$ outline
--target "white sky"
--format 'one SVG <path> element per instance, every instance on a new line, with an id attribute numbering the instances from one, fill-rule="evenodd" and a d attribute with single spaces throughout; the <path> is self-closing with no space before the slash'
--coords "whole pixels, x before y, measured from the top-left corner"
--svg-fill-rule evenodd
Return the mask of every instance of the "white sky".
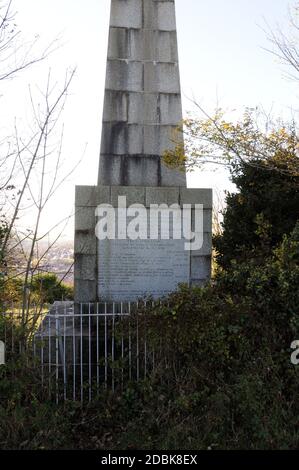
<path id="1" fill-rule="evenodd" d="M 177 20 L 182 91 L 184 113 L 192 108 L 188 99 L 194 97 L 205 109 L 212 110 L 217 102 L 225 108 L 241 110 L 246 106 L 254 107 L 261 104 L 267 111 L 273 107 L 275 113 L 287 116 L 298 101 L 296 84 L 285 79 L 283 75 L 284 68 L 265 50 L 269 45 L 264 31 L 265 21 L 274 28 L 279 23 L 285 31 L 289 28 L 288 17 L 288 7 L 294 4 L 295 0 L 176 0 Z M 43 87 L 50 66 L 57 78 L 63 80 L 66 67 L 77 66 L 77 74 L 71 88 L 71 92 L 63 118 L 66 128 L 64 143 L 64 155 L 70 167 L 79 160 L 86 142 L 88 145 L 83 164 L 59 193 L 49 209 L 48 216 L 43 222 L 44 226 L 71 212 L 74 204 L 74 184 L 96 184 L 101 132 L 101 119 L 104 88 L 110 0 L 14 0 L 18 25 L 27 39 L 39 33 L 44 44 L 58 36 L 62 37 L 63 46 L 43 64 L 36 66 L 5 87 L 0 103 L 0 117 L 5 116 L 5 124 L 1 121 L 2 128 L 13 125 L 14 117 L 21 118 L 25 124 L 30 118 L 28 99 L 28 85 Z M 188 185 L 221 188 L 229 187 L 227 179 L 221 174 L 208 173 L 191 175 Z M 66 231 L 66 237 L 72 237 L 72 223 Z"/>

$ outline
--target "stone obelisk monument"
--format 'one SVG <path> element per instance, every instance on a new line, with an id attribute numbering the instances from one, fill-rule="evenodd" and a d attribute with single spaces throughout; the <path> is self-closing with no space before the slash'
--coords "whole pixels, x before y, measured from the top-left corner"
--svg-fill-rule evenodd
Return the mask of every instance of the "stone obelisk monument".
<path id="1" fill-rule="evenodd" d="M 98 183 L 104 185 L 177 186 L 186 186 L 186 177 L 184 173 L 167 169 L 161 162 L 161 157 L 164 151 L 171 146 L 171 138 L 172 131 L 182 119 L 182 112 L 176 26 L 174 1 L 138 0 L 112 0 L 109 39 L 102 135 L 101 154 Z"/>
<path id="2" fill-rule="evenodd" d="M 119 301 L 132 301 L 144 296 L 160 297 L 176 289 L 179 283 L 200 284 L 209 279 L 211 267 L 211 235 L 212 191 L 208 189 L 186 189 L 186 173 L 167 168 L 162 161 L 163 152 L 172 147 L 173 131 L 182 119 L 182 110 L 174 0 L 111 0 L 111 9 L 100 159 L 98 185 L 90 187 L 76 186 L 75 235 L 75 302 Z M 170 206 L 180 208 L 197 204 L 203 206 L 203 219 L 201 227 L 203 242 L 197 250 L 186 250 L 183 239 L 142 239 L 126 237 L 98 240 L 95 234 L 99 214 L 95 211 L 99 205 L 119 209 L 120 196 L 128 206 L 133 204 L 146 208 L 147 215 L 153 205 L 163 208 L 161 215 Z"/>

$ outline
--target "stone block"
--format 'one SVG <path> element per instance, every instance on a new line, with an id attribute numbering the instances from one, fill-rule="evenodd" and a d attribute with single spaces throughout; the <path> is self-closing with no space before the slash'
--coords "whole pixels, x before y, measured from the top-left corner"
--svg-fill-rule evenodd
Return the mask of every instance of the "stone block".
<path id="1" fill-rule="evenodd" d="M 150 155 L 143 156 L 139 155 L 135 156 L 128 156 L 123 157 L 122 161 L 121 174 L 121 180 L 119 184 L 123 185 L 136 186 L 157 186 L 161 184 L 160 173 L 160 168 L 159 157 L 154 155 L 150 156 Z"/>
<path id="2" fill-rule="evenodd" d="M 144 91 L 148 92 L 171 93 L 180 94 L 180 88 L 179 69 L 177 64 L 165 63 L 151 63 L 149 62 L 144 64 Z"/>
<path id="3" fill-rule="evenodd" d="M 93 255 L 95 256 L 97 252 L 97 246 L 95 234 L 95 230 L 83 230 L 79 231 L 76 231 L 75 234 L 74 253 L 76 254 L 89 255 Z"/>
<path id="4" fill-rule="evenodd" d="M 103 122 L 102 127 L 101 153 L 102 154 L 109 154 L 120 155 L 128 152 L 127 144 L 128 145 L 127 138 L 128 140 L 128 129 L 125 123 L 117 122 L 113 123 Z"/>
<path id="5" fill-rule="evenodd" d="M 87 280 L 87 281 L 83 280 L 79 279 L 81 280 L 76 280 L 75 284 L 74 295 L 74 301 L 78 303 L 89 302 L 97 302 L 97 286 L 96 282 Z"/>
<path id="6" fill-rule="evenodd" d="M 76 186 L 75 193 L 75 205 L 77 208 L 82 207 L 94 207 L 103 202 L 108 203 L 110 202 L 110 188 L 101 186 Z"/>
<path id="7" fill-rule="evenodd" d="M 182 111 L 181 98 L 179 94 L 160 94 L 159 108 L 161 124 L 172 125 L 179 125 L 182 121 Z"/>
<path id="8" fill-rule="evenodd" d="M 159 1 L 161 2 L 157 2 L 158 6 L 158 29 L 161 30 L 170 31 L 174 31 L 176 30 L 176 26 L 175 7 L 174 2 L 169 1 L 167 2 Z"/>
<path id="9" fill-rule="evenodd" d="M 155 59 L 159 62 L 178 63 L 178 57 L 177 36 L 176 31 L 156 31 L 155 34 L 156 39 L 157 59 Z"/>
<path id="10" fill-rule="evenodd" d="M 126 92 L 120 91 L 111 91 L 107 90 L 105 94 L 104 103 L 103 122 L 127 122 L 128 118 L 128 97 Z"/>
<path id="11" fill-rule="evenodd" d="M 117 40 L 113 38 L 113 51 L 110 52 L 115 56 L 118 54 L 123 58 L 140 61 L 154 61 L 159 62 L 174 63 L 178 62 L 177 41 L 176 36 L 176 32 L 162 31 L 156 31 L 144 29 L 145 30 L 128 30 L 127 37 L 123 35 L 122 44 L 115 44 Z"/>
<path id="12" fill-rule="evenodd" d="M 122 162 L 122 157 L 115 155 L 106 155 L 101 153 L 99 165 L 98 184 L 101 185 L 113 185 L 122 184 L 124 178 L 124 173 Z"/>
<path id="13" fill-rule="evenodd" d="M 144 145 L 143 150 L 144 154 L 151 155 L 161 155 L 161 150 L 160 152 L 162 136 L 162 131 L 161 126 L 155 125 L 149 126 L 151 125 L 145 125 L 143 129 L 143 136 L 144 140 L 143 145 Z"/>
<path id="14" fill-rule="evenodd" d="M 128 103 L 128 120 L 129 124 L 159 124 L 160 120 L 159 105 L 159 94 L 130 93 L 128 96 L 129 105 Z"/>
<path id="15" fill-rule="evenodd" d="M 96 261 L 96 256 L 92 255 L 79 254 L 77 253 L 75 256 L 74 279 L 77 280 L 92 281 L 96 281 L 97 274 L 96 269 L 97 264 Z"/>
<path id="16" fill-rule="evenodd" d="M 157 30 L 174 31 L 176 30 L 175 7 L 173 1 L 166 1 L 148 1 L 144 2 L 144 27 L 148 29 Z"/>
<path id="17" fill-rule="evenodd" d="M 144 61 L 151 61 L 158 60 L 158 56 L 156 44 L 156 36 L 154 31 L 144 29 L 137 31 L 132 29 L 130 36 L 130 52 L 131 56 L 129 57 L 133 60 Z"/>
<path id="18" fill-rule="evenodd" d="M 133 155 L 143 154 L 143 126 L 136 124 L 127 125 L 127 124 L 119 122 L 113 123 L 103 123 L 102 127 L 102 131 L 101 154 L 122 155 L 132 154 Z"/>
<path id="19" fill-rule="evenodd" d="M 161 176 L 161 165 L 159 156 L 151 155 L 144 156 L 140 155 L 126 155 L 122 156 L 116 155 L 101 155 L 99 174 L 99 184 L 105 185 L 142 186 L 160 186 L 162 181 Z M 169 180 L 169 184 L 165 185 L 175 186 L 176 182 L 173 175 Z"/>
<path id="20" fill-rule="evenodd" d="M 94 204 L 94 198 L 95 186 L 76 186 L 75 189 L 75 205 L 76 207 L 83 206 L 93 206 Z"/>
<path id="21" fill-rule="evenodd" d="M 197 250 L 192 250 L 191 253 L 191 257 L 206 256 L 210 256 L 212 251 L 212 233 L 210 232 L 204 232 L 203 235 L 203 245 L 201 249 Z"/>
<path id="22" fill-rule="evenodd" d="M 114 60 L 108 59 L 107 63 L 106 78 L 106 89 L 110 90 L 129 91 L 134 91 L 138 92 L 143 90 L 143 64 L 140 62 L 130 62 L 123 60 Z"/>
<path id="23" fill-rule="evenodd" d="M 161 163 L 161 176 L 162 186 L 175 186 L 186 187 L 186 173 L 182 171 L 169 168 L 162 162 Z"/>
<path id="24" fill-rule="evenodd" d="M 76 207 L 75 212 L 75 229 L 76 231 L 85 230 L 94 230 L 95 226 L 95 208 L 93 207 L 89 207 L 85 206 L 87 207 Z"/>
<path id="25" fill-rule="evenodd" d="M 213 198 L 212 189 L 206 188 L 181 188 L 180 191 L 181 204 L 203 204 L 205 209 L 212 209 L 213 207 Z"/>
<path id="26" fill-rule="evenodd" d="M 141 204 L 145 205 L 145 188 L 136 186 L 111 186 L 111 203 L 113 207 L 118 207 L 118 196 L 126 196 L 127 207 L 133 204 Z"/>
<path id="27" fill-rule="evenodd" d="M 131 31 L 135 31 L 125 28 L 110 28 L 109 34 L 108 49 L 108 59 L 130 59 L 131 57 L 130 47 L 131 35 Z"/>
<path id="28" fill-rule="evenodd" d="M 175 188 L 169 187 L 165 188 L 159 188 L 147 187 L 146 190 L 146 207 L 148 207 L 152 204 L 165 204 L 170 205 L 175 204 L 179 204 L 179 188 Z"/>
<path id="29" fill-rule="evenodd" d="M 202 226 L 203 232 L 211 233 L 212 231 L 212 210 L 210 209 L 204 209 L 203 212 L 203 221 Z M 191 227 L 192 225 L 192 231 L 196 232 L 195 223 L 195 210 L 192 210 L 192 222 Z"/>
<path id="30" fill-rule="evenodd" d="M 111 9 L 110 26 L 115 27 L 140 28 L 142 27 L 142 4 L 144 3 L 139 0 L 112 0 L 111 5 Z"/>
<path id="31" fill-rule="evenodd" d="M 144 137 L 144 154 L 151 155 L 158 155 L 162 156 L 166 150 L 173 149 L 176 144 L 175 141 L 175 126 L 165 126 L 145 125 L 143 133 Z"/>
<path id="32" fill-rule="evenodd" d="M 191 256 L 191 279 L 194 280 L 202 280 L 209 279 L 211 270 L 211 256 Z"/>
<path id="33" fill-rule="evenodd" d="M 131 124 L 129 125 L 128 126 L 128 151 L 127 153 L 131 155 L 142 155 L 145 153 L 144 148 L 144 132 L 143 125 L 141 124 Z"/>

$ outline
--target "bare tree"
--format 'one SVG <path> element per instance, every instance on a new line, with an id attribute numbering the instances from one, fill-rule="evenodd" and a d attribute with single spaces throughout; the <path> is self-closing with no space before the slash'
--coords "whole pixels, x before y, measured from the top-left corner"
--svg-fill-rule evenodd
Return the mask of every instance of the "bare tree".
<path id="1" fill-rule="evenodd" d="M 13 9 L 13 0 L 0 0 L 0 83 L 14 78 L 19 75 L 24 71 L 48 58 L 50 54 L 56 50 L 59 43 L 59 39 L 55 39 L 46 48 L 40 47 L 40 41 L 38 35 L 31 39 L 27 40 L 23 37 L 21 32 L 16 23 L 16 14 Z M 13 146 L 12 141 L 13 135 L 0 138 L 0 190 L 4 198 L 6 189 L 11 190 L 12 188 L 11 182 L 15 174 L 16 166 L 18 159 L 18 154 Z M 0 98 L 3 93 L 0 87 Z"/>
<path id="2" fill-rule="evenodd" d="M 22 324 L 25 328 L 30 320 L 31 329 L 39 320 L 44 306 L 42 300 L 39 305 L 35 305 L 35 312 L 32 311 L 32 285 L 34 276 L 44 271 L 42 264 L 44 259 L 60 238 L 71 216 L 56 219 L 51 226 L 44 233 L 40 230 L 42 217 L 46 215 L 47 208 L 50 201 L 80 163 L 68 165 L 66 169 L 63 168 L 62 146 L 64 124 L 60 122 L 71 82 L 76 71 L 72 70 L 67 75 L 60 89 L 57 85 L 52 87 L 51 77 L 49 73 L 45 92 L 41 94 L 42 101 L 37 107 L 31 93 L 31 100 L 33 113 L 32 134 L 26 142 L 19 134 L 16 126 L 15 131 L 15 144 L 18 160 L 16 165 L 21 169 L 18 185 L 17 197 L 9 203 L 11 211 L 5 236 L 0 248 L 0 257 L 10 260 L 17 251 L 20 265 L 18 268 L 8 266 L 5 282 L 9 282 L 13 277 L 22 277 L 23 290 L 21 310 L 22 316 Z M 29 209 L 32 222 L 30 229 L 26 231 L 18 225 L 18 221 L 23 211 L 28 212 Z M 55 231 L 55 237 L 44 249 L 40 250 L 40 242 Z"/>
<path id="3" fill-rule="evenodd" d="M 288 77 L 297 81 L 299 80 L 299 3 L 296 3 L 294 7 L 289 10 L 289 20 L 290 28 L 287 34 L 279 25 L 275 29 L 267 25 L 265 29 L 265 32 L 272 47 L 267 49 L 265 49 L 279 59 L 281 63 L 287 67 L 288 71 L 287 73 Z"/>
<path id="4" fill-rule="evenodd" d="M 20 72 L 43 60 L 48 57 L 51 52 L 57 47 L 58 40 L 57 39 L 52 42 L 44 49 L 40 51 L 37 51 L 37 47 L 39 43 L 39 38 L 38 36 L 31 40 L 27 41 L 22 37 L 21 32 L 18 28 L 16 22 L 16 15 L 13 9 L 13 0 L 0 0 L 0 81 L 11 79 Z"/>
<path id="5" fill-rule="evenodd" d="M 29 99 L 32 109 L 32 120 L 25 136 L 16 123 L 10 135 L 0 140 L 0 217 L 3 222 L 4 231 L 0 229 L 0 281 L 4 286 L 15 278 L 20 277 L 23 283 L 22 309 L 22 322 L 24 326 L 29 322 L 32 298 L 32 283 L 35 275 L 43 271 L 43 261 L 62 233 L 71 216 L 58 218 L 44 234 L 41 230 L 41 222 L 46 213 L 49 203 L 66 180 L 80 163 L 71 164 L 65 169 L 62 146 L 64 129 L 61 119 L 70 85 L 74 76 L 75 70 L 71 70 L 66 73 L 65 79 L 60 86 L 54 83 L 49 72 L 45 89 L 37 100 L 30 88 Z M 53 41 L 46 49 L 38 52 L 39 38 L 26 42 L 15 24 L 15 15 L 12 9 L 12 0 L 0 0 L 0 83 L 6 80 L 10 80 L 26 69 L 46 59 L 56 47 L 57 40 Z M 31 220 L 30 227 L 26 229 L 20 221 L 23 214 L 30 212 Z M 48 242 L 47 246 L 40 250 L 41 241 L 47 237 L 55 230 L 54 240 Z M 37 322 L 39 318 L 36 314 L 32 322 Z M 39 311 L 43 308 L 41 303 Z"/>

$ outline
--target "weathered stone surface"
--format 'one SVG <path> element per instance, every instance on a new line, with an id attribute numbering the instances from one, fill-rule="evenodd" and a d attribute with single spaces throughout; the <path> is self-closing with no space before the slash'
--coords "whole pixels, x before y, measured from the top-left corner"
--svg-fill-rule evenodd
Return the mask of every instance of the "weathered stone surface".
<path id="1" fill-rule="evenodd" d="M 151 188 L 147 187 L 145 191 L 146 191 L 146 207 L 148 207 L 152 204 L 166 204 L 170 205 L 175 204 L 179 204 L 180 200 L 180 192 L 179 188 L 173 188 L 169 187 L 165 188 Z"/>
<path id="2" fill-rule="evenodd" d="M 109 42 L 108 57 L 111 59 L 118 59 L 138 61 L 153 61 L 170 63 L 174 63 L 178 61 L 177 44 L 176 31 L 161 31 L 121 28 L 111 28 L 109 35 Z"/>
<path id="3" fill-rule="evenodd" d="M 128 124 L 154 124 L 158 125 L 160 123 L 159 102 L 159 94 L 132 93 L 128 95 Z"/>
<path id="4" fill-rule="evenodd" d="M 204 232 L 203 235 L 203 247 L 198 250 L 191 251 L 191 257 L 206 256 L 210 256 L 212 251 L 212 232 Z"/>
<path id="5" fill-rule="evenodd" d="M 211 208 L 212 196 L 210 189 L 188 189 L 180 187 L 167 187 L 117 186 L 76 187 L 76 221 L 75 244 L 75 283 L 76 301 L 81 301 L 110 300 L 132 300 L 140 295 L 143 286 L 145 294 L 162 295 L 176 288 L 175 282 L 183 282 L 193 284 L 202 284 L 210 277 L 211 265 L 212 231 L 212 212 Z M 143 244 L 131 244 L 127 241 L 124 243 L 120 240 L 99 242 L 95 236 L 95 227 L 97 219 L 95 215 L 95 211 L 98 204 L 110 204 L 114 207 L 118 206 L 118 196 L 126 196 L 127 207 L 135 203 L 144 205 L 148 208 L 153 204 L 177 204 L 181 207 L 185 204 L 203 204 L 204 208 L 203 231 L 200 235 L 203 239 L 203 246 L 199 249 L 186 252 L 184 244 L 187 240 L 145 240 Z M 177 278 L 173 266 L 169 264 L 171 259 L 181 260 L 177 264 L 178 274 Z M 128 281 L 123 279 L 126 269 L 128 274 Z M 119 281 L 116 265 L 122 274 Z M 185 263 L 188 254 L 188 270 Z M 158 252 L 160 261 L 155 260 Z M 194 230 L 194 220 L 192 220 L 192 230 Z M 135 286 L 136 276 L 139 280 Z M 119 288 L 118 295 L 114 292 Z M 191 216 L 194 218 L 194 208 Z M 111 281 L 112 273 L 115 278 Z M 148 285 L 144 288 L 146 281 Z"/>
<path id="6" fill-rule="evenodd" d="M 76 280 L 75 284 L 74 293 L 74 299 L 75 303 L 93 302 L 97 302 L 98 297 L 97 294 L 97 284 L 95 281 L 83 280 Z"/>
<path id="7" fill-rule="evenodd" d="M 180 94 L 180 83 L 178 67 L 177 63 L 158 63 L 146 62 L 144 65 L 144 91 L 149 92 L 169 93 L 174 94 Z"/>
<path id="8" fill-rule="evenodd" d="M 174 140 L 175 127 L 166 125 L 160 125 L 124 124 L 120 122 L 109 123 L 105 122 L 102 128 L 102 142 L 101 149 L 103 155 L 125 155 L 129 157 L 131 156 L 139 155 L 142 157 L 154 155 L 158 156 L 162 156 L 165 149 L 174 149 Z"/>
<path id="9" fill-rule="evenodd" d="M 160 116 L 160 120 L 161 124 L 176 124 L 176 125 L 182 121 L 181 99 L 179 94 L 166 94 L 160 93 L 159 96 L 160 101 L 159 104 Z"/>
<path id="10" fill-rule="evenodd" d="M 203 233 L 207 232 L 208 233 L 212 231 L 212 210 L 210 209 L 204 209 L 203 212 L 203 230 L 202 228 Z M 192 209 L 192 231 L 196 232 L 195 221 L 194 216 L 195 218 L 195 211 L 196 210 Z"/>
<path id="11" fill-rule="evenodd" d="M 110 90 L 119 91 L 134 91 L 139 92 L 143 91 L 144 71 L 142 62 L 129 62 L 122 60 L 108 60 L 107 64 L 106 79 L 106 89 Z"/>
<path id="12" fill-rule="evenodd" d="M 82 207 L 78 206 L 80 207 L 76 207 L 75 214 L 75 231 L 78 231 L 91 230 L 94 228 L 95 224 L 95 215 L 94 208 L 92 207 Z"/>
<path id="13" fill-rule="evenodd" d="M 114 207 L 118 207 L 118 198 L 121 196 L 126 196 L 126 201 L 127 207 L 133 204 L 140 204 L 145 205 L 145 193 L 146 189 L 143 187 L 139 187 L 135 186 L 133 187 L 119 186 L 111 187 L 111 205 Z"/>
<path id="14" fill-rule="evenodd" d="M 189 282 L 190 264 L 190 253 L 184 250 L 184 240 L 104 240 L 99 242 L 99 276 L 98 293 L 100 300 L 109 301 L 134 301 L 145 296 L 152 296 L 155 298 L 159 298 L 176 290 L 179 284 Z"/>
<path id="15" fill-rule="evenodd" d="M 86 230 L 76 231 L 75 233 L 75 237 L 74 252 L 76 256 L 76 254 L 89 255 L 93 255 L 95 256 L 97 252 L 97 247 L 95 234 L 95 230 L 94 229 L 92 230 Z"/>
<path id="16" fill-rule="evenodd" d="M 94 207 L 101 203 L 109 203 L 111 198 L 111 191 L 109 186 L 76 186 L 75 197 L 75 204 L 77 208 L 82 207 Z M 79 213 L 83 211 L 81 210 Z"/>
<path id="17" fill-rule="evenodd" d="M 112 0 L 111 5 L 111 11 L 110 26 L 118 27 L 135 28 L 141 28 L 142 26 L 143 6 L 141 0 Z"/>
<path id="18" fill-rule="evenodd" d="M 209 256 L 192 256 L 191 259 L 191 279 L 194 280 L 204 280 L 209 279 L 211 270 L 211 257 Z"/>
<path id="19" fill-rule="evenodd" d="M 82 254 L 75 254 L 75 263 L 74 276 L 75 280 L 92 281 L 96 281 L 97 274 L 96 269 L 96 256 L 89 254 L 86 255 Z"/>
<path id="20" fill-rule="evenodd" d="M 207 209 L 212 209 L 213 205 L 213 196 L 212 189 L 206 188 L 180 188 L 180 199 L 182 204 L 203 204 L 206 210 Z"/>
<path id="21" fill-rule="evenodd" d="M 186 183 L 186 178 L 185 174 L 179 171 L 170 170 L 163 164 L 159 155 L 148 155 L 144 156 L 138 155 L 117 155 L 107 154 L 105 158 L 101 158 L 100 165 L 100 170 L 101 180 L 104 185 L 111 184 L 111 185 L 146 186 L 161 186 L 163 180 L 164 186 L 184 186 Z"/>
<path id="22" fill-rule="evenodd" d="M 103 117 L 103 122 L 111 123 L 116 122 L 122 123 L 123 122 L 127 122 L 128 118 L 128 93 L 123 91 L 115 92 L 106 90 L 105 97 Z"/>
<path id="23" fill-rule="evenodd" d="M 140 0 L 112 0 L 109 39 L 102 135 L 101 154 L 99 173 L 99 184 L 106 185 L 118 184 L 123 185 L 186 186 L 186 174 L 165 167 L 161 162 L 164 151 L 173 147 L 173 130 L 182 120 L 182 113 L 174 1 Z"/>

